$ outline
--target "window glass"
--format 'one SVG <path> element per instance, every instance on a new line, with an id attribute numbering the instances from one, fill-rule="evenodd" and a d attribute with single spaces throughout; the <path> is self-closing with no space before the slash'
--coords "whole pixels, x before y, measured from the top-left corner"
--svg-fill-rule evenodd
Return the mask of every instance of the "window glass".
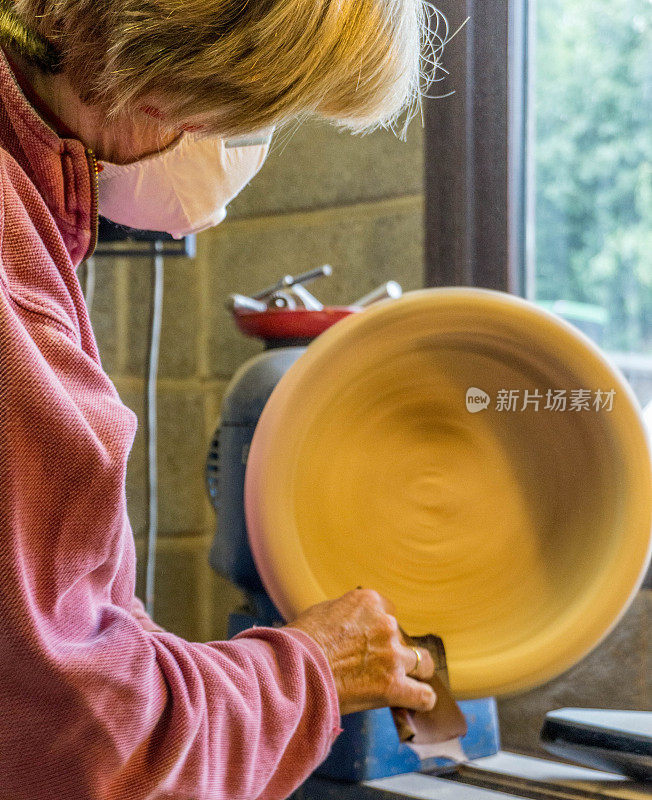
<path id="1" fill-rule="evenodd" d="M 529 189 L 531 225 L 527 295 L 572 322 L 594 339 L 626 373 L 643 406 L 652 401 L 652 70 L 652 0 L 539 0 L 531 4 L 530 81 L 531 124 L 528 153 L 533 184 Z"/>

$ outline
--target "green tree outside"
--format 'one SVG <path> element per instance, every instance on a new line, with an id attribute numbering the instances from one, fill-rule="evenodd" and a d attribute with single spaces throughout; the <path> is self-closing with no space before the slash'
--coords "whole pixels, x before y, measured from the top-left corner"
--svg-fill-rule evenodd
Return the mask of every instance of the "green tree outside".
<path id="1" fill-rule="evenodd" d="M 652 0 L 536 0 L 535 105 L 536 300 L 547 301 L 562 299 L 601 307 L 608 313 L 603 345 L 608 350 L 652 352 Z"/>

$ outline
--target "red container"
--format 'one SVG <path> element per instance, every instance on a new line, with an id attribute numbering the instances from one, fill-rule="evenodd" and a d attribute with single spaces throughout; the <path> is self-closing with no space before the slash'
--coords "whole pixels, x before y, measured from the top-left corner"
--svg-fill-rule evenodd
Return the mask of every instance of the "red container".
<path id="1" fill-rule="evenodd" d="M 246 335 L 258 338 L 268 342 L 277 342 L 287 340 L 310 340 L 315 338 L 338 321 L 351 314 L 364 309 L 357 306 L 336 306 L 326 307 L 319 311 L 306 309 L 270 309 L 264 312 L 250 311 L 233 311 L 234 317 L 239 329 Z"/>

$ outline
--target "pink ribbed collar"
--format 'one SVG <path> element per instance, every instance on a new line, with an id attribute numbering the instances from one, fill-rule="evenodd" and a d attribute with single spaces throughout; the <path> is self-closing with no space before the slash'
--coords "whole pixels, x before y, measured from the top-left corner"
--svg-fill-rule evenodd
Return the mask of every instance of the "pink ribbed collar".
<path id="1" fill-rule="evenodd" d="M 23 92 L 3 51 L 0 47 L 0 146 L 14 158 L 30 179 L 47 205 L 60 232 L 74 268 L 88 254 L 97 217 L 93 210 L 94 176 L 92 172 L 92 156 L 83 143 L 76 138 L 61 138 L 36 111 Z"/>

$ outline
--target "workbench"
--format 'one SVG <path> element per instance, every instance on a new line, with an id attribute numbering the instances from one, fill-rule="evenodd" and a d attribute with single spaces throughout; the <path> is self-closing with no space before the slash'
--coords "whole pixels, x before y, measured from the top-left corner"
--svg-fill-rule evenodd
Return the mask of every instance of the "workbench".
<path id="1" fill-rule="evenodd" d="M 405 800 L 410 797 L 416 800 L 516 800 L 521 797 L 536 800 L 652 800 L 652 783 L 641 783 L 619 775 L 564 763 L 503 751 L 495 755 L 477 759 L 457 766 L 453 771 L 443 774 L 410 773 L 358 783 L 352 783 L 311 776 L 292 796 L 290 800 Z"/>

